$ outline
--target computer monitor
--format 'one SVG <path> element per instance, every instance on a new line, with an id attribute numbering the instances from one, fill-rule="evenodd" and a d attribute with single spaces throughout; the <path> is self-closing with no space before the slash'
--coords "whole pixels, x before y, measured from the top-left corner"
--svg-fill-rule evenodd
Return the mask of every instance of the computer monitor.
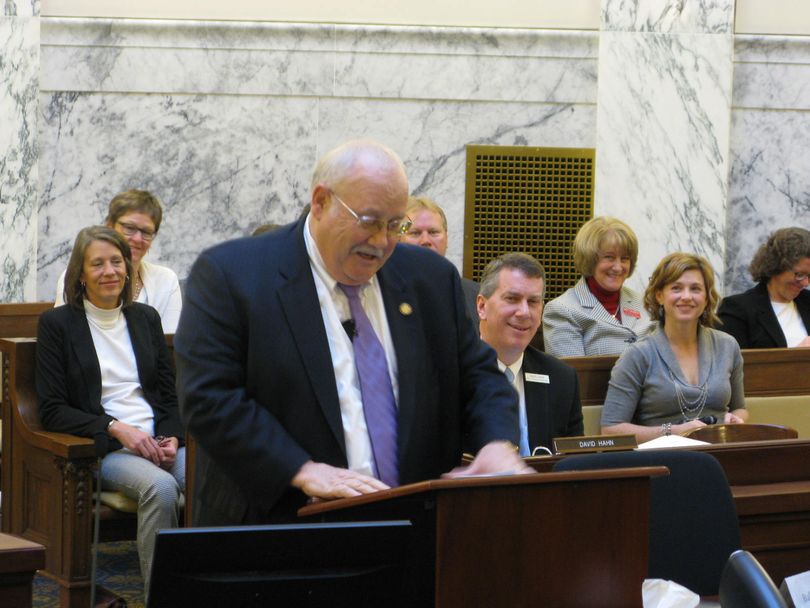
<path id="1" fill-rule="evenodd" d="M 414 529 L 409 521 L 375 521 L 367 522 L 328 523 L 172 529 L 159 531 L 156 541 L 148 601 L 149 608 L 192 606 L 254 607 L 277 606 L 283 607 L 396 606 L 407 596 L 408 558 Z"/>

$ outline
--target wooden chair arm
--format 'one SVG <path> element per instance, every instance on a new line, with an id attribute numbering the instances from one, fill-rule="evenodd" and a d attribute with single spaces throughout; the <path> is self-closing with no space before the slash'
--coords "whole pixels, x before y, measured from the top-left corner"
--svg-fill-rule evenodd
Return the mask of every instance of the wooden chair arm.
<path id="1" fill-rule="evenodd" d="M 55 456 L 69 460 L 95 458 L 94 442 L 90 439 L 63 433 L 50 432 L 43 430 L 39 418 L 39 408 L 33 382 L 35 361 L 35 341 L 30 339 L 2 339 L 0 343 L 0 351 L 7 360 L 4 363 L 4 399 L 8 405 L 6 414 L 13 416 L 18 439 L 34 447 L 51 453 Z"/>
<path id="2" fill-rule="evenodd" d="M 69 460 L 95 458 L 94 442 L 90 439 L 68 434 L 28 429 L 18 418 L 18 425 L 19 437 L 31 446 L 51 453 L 55 456 Z"/>

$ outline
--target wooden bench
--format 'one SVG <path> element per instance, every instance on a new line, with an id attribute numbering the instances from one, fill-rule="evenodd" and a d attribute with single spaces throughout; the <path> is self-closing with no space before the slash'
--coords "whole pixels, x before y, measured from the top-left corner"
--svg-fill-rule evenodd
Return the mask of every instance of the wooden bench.
<path id="1" fill-rule="evenodd" d="M 744 363 L 744 381 L 746 406 L 749 410 L 751 422 L 784 425 L 797 429 L 800 438 L 810 438 L 810 349 L 747 349 L 742 351 Z M 599 356 L 595 357 L 573 357 L 562 359 L 576 369 L 579 378 L 586 434 L 600 434 L 599 421 L 608 386 L 611 370 L 618 356 Z"/>
<path id="2" fill-rule="evenodd" d="M 46 546 L 45 573 L 60 584 L 60 605 L 64 607 L 85 606 L 89 604 L 93 505 L 93 482 L 96 460 L 92 440 L 71 435 L 44 431 L 40 422 L 34 380 L 36 339 L 30 338 L 0 338 L 3 376 L 2 422 L 4 439 L 2 449 L 2 532 L 18 535 Z M 102 508 L 102 541 L 125 537 L 133 538 L 136 525 L 135 515 Z M 187 499 L 191 495 L 194 460 L 192 450 L 187 447 Z M 190 521 L 191 501 L 186 499 L 185 520 Z M 172 336 L 167 336 L 170 346 Z"/>
<path id="3" fill-rule="evenodd" d="M 33 303 L 8 303 L 0 304 L 0 338 L 15 337 L 35 337 L 39 315 L 54 306 L 54 302 L 35 302 Z"/>
<path id="4" fill-rule="evenodd" d="M 753 553 L 779 586 L 784 577 L 806 571 L 810 562 L 810 465 L 810 440 L 804 439 L 782 440 L 702 445 L 678 449 L 705 451 L 718 459 L 728 478 L 737 511 L 743 548 Z M 556 462 L 566 456 L 534 457 L 527 462 L 539 472 L 550 472 Z M 688 520 L 672 524 L 689 526 Z"/>
<path id="5" fill-rule="evenodd" d="M 743 547 L 752 552 L 779 584 L 784 577 L 806 570 L 810 560 L 810 438 L 810 349 L 743 349 L 745 398 L 751 422 L 787 425 L 799 431 L 799 439 L 711 445 L 694 448 L 709 452 L 719 460 L 729 480 L 739 515 Z M 566 362 L 576 369 L 580 383 L 586 434 L 600 434 L 599 421 L 613 365 L 618 356 L 566 358 Z M 550 470 L 558 456 L 546 459 L 537 459 L 534 465 L 539 471 Z"/>

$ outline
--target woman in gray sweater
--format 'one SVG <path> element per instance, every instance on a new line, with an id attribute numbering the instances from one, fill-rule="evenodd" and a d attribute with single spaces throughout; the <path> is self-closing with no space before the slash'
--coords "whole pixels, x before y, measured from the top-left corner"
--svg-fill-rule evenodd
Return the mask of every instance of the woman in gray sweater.
<path id="1" fill-rule="evenodd" d="M 738 343 L 729 335 L 711 328 L 717 320 L 715 313 L 719 297 L 714 285 L 714 273 L 706 259 L 698 255 L 678 252 L 666 256 L 654 271 L 644 295 L 645 308 L 659 325 L 649 336 L 628 348 L 614 366 L 602 414 L 602 432 L 606 434 L 635 434 L 639 442 L 645 442 L 662 435 L 683 434 L 704 424 L 699 418 L 712 415 L 721 423 L 742 423 L 749 417 L 744 405 L 743 384 L 743 362 Z"/>

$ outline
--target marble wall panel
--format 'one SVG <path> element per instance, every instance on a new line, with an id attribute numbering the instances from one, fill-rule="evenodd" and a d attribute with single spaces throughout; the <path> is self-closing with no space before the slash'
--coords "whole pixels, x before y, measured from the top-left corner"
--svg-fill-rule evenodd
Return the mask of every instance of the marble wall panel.
<path id="1" fill-rule="evenodd" d="M 516 57 L 584 58 L 595 59 L 598 53 L 598 33 L 590 31 L 560 30 L 545 30 L 465 28 L 391 26 L 360 27 L 344 25 L 335 25 L 335 51 L 348 52 L 394 54 L 423 53 L 428 52 L 440 55 L 462 55 Z"/>
<path id="2" fill-rule="evenodd" d="M 335 25 L 326 24 L 255 22 L 229 22 L 178 20 L 105 19 L 64 18 L 49 17 L 42 22 L 42 45 L 61 47 L 85 47 L 104 46 L 122 48 L 143 48 L 237 50 L 270 50 L 323 52 L 335 50 Z"/>
<path id="3" fill-rule="evenodd" d="M 0 235 L 0 302 L 17 302 L 36 299 L 37 201 L 38 182 L 37 167 L 37 106 L 39 47 L 39 17 L 0 16 L 0 142 Z M 34 8 L 23 3 L 6 4 L 5 15 L 14 15 L 26 8 Z"/>
<path id="4" fill-rule="evenodd" d="M 747 268 L 755 251 L 774 229 L 790 226 L 800 226 L 810 231 L 810 157 L 807 152 L 810 135 L 810 112 L 772 112 L 756 110 L 735 110 L 733 114 L 732 137 L 732 157 L 729 200 L 728 237 L 726 253 L 727 281 L 727 293 L 738 293 L 754 285 Z"/>
<path id="5" fill-rule="evenodd" d="M 810 110 L 810 37 L 738 37 L 735 46 L 734 86 L 734 106 L 745 108 L 763 108 L 785 110 Z"/>
<path id="6" fill-rule="evenodd" d="M 795 225 L 810 229 L 810 163 L 807 152 L 810 135 L 810 91 L 807 87 L 810 77 L 810 37 L 738 37 L 735 46 L 734 90 L 731 139 L 731 156 L 726 257 L 727 279 L 727 293 L 736 293 L 751 287 L 753 282 L 746 270 L 757 247 L 777 228 Z"/>
<path id="7" fill-rule="evenodd" d="M 57 20 L 46 25 L 43 53 L 42 89 L 49 90 L 295 95 L 332 95 L 354 97 L 549 101 L 593 103 L 596 77 L 595 40 L 593 35 L 555 33 L 544 36 L 524 31 L 461 30 L 448 35 L 448 28 L 433 28 L 424 36 L 422 28 L 348 28 L 304 27 L 293 36 L 290 26 L 267 26 L 266 41 L 257 36 L 258 25 L 237 24 L 229 32 L 235 41 L 231 45 L 221 25 L 184 24 L 176 31 L 161 21 L 147 24 L 108 22 L 91 23 L 81 20 Z"/>
<path id="8" fill-rule="evenodd" d="M 595 103 L 596 60 L 576 58 L 493 57 L 453 55 L 393 55 L 340 53 L 336 55 L 335 76 L 335 92 L 336 96 L 468 100 L 534 101 L 568 103 L 580 102 Z"/>
<path id="9" fill-rule="evenodd" d="M 732 38 L 724 35 L 684 34 L 677 35 L 603 32 L 600 54 L 598 109 L 596 213 L 616 215 L 629 223 L 640 238 L 639 268 L 630 280 L 632 286 L 641 289 L 658 261 L 667 253 L 679 250 L 694 251 L 706 256 L 717 270 L 722 285 L 728 166 Z"/>
<path id="10" fill-rule="evenodd" d="M 316 153 L 317 100 L 302 98 L 269 98 L 242 96 L 139 95 L 58 93 L 41 95 L 43 115 L 40 137 L 41 143 L 42 208 L 39 225 L 39 294 L 45 298 L 53 297 L 56 279 L 66 265 L 73 238 L 81 227 L 103 222 L 109 200 L 118 192 L 131 188 L 144 188 L 156 194 L 165 205 L 164 221 L 148 258 L 171 267 L 183 278 L 200 250 L 221 241 L 248 234 L 260 223 L 290 221 L 301 211 Z"/>
<path id="11" fill-rule="evenodd" d="M 12 17 L 26 17 L 39 16 L 40 12 L 40 4 L 39 0 L 3 0 L 2 12 L 0 10 L 0 19 L 4 16 Z"/>
<path id="12" fill-rule="evenodd" d="M 50 299 L 57 274 L 65 267 L 72 239 L 79 227 L 102 220 L 107 202 L 117 192 L 130 187 L 148 188 L 160 196 L 167 208 L 166 219 L 149 257 L 176 269 L 182 280 L 199 251 L 221 240 L 247 233 L 260 222 L 289 220 L 295 217 L 306 199 L 312 166 L 321 153 L 351 137 L 373 136 L 389 144 L 403 156 L 415 192 L 429 194 L 448 207 L 450 222 L 458 228 L 451 240 L 451 260 L 461 264 L 465 143 L 551 146 L 594 146 L 596 34 L 507 30 L 269 24 L 182 23 L 87 20 L 47 20 L 43 42 L 42 141 L 43 200 L 40 222 L 39 293 Z M 526 70 L 542 83 L 533 83 Z"/>
<path id="13" fill-rule="evenodd" d="M 729 33 L 733 32 L 734 0 L 602 0 L 602 29 L 608 31 L 624 31 L 674 33 Z"/>
<path id="14" fill-rule="evenodd" d="M 43 46 L 42 89 L 48 91 L 69 90 L 95 92 L 163 93 L 167 92 L 257 95 L 323 95 L 331 93 L 333 82 L 333 57 L 331 53 L 276 51 L 227 51 L 229 50 L 101 47 L 61 47 Z"/>
<path id="15" fill-rule="evenodd" d="M 113 46 L 123 48 L 187 48 L 219 50 L 282 50 L 286 51 L 403 54 L 427 52 L 444 55 L 476 55 L 483 56 L 596 58 L 598 51 L 598 33 L 590 31 L 464 28 L 397 26 L 362 26 L 354 25 L 258 22 L 235 22 L 62 18 L 49 17 L 42 24 L 43 45 L 70 47 Z"/>

